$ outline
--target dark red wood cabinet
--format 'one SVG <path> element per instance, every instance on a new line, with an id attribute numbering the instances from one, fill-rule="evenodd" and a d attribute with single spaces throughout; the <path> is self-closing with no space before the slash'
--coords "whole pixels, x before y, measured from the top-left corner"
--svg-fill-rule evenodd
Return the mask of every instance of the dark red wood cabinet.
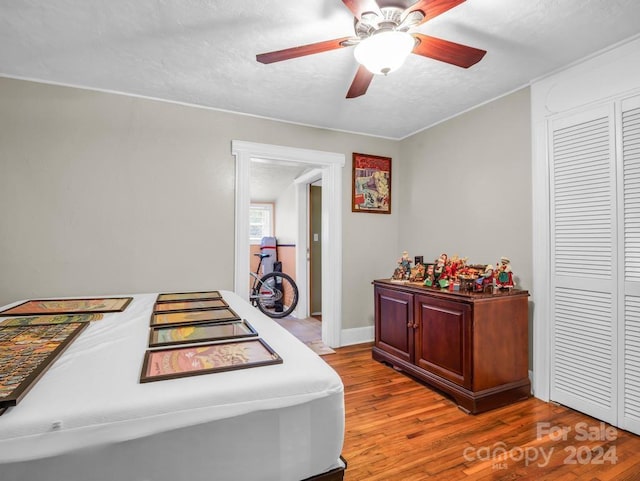
<path id="1" fill-rule="evenodd" d="M 491 293 L 452 292 L 410 284 L 393 283 L 387 280 L 375 280 L 374 284 L 375 300 L 375 341 L 372 354 L 374 359 L 384 362 L 450 395 L 463 411 L 475 414 L 530 397 L 530 383 L 528 375 L 528 292 L 520 290 L 502 291 Z"/>

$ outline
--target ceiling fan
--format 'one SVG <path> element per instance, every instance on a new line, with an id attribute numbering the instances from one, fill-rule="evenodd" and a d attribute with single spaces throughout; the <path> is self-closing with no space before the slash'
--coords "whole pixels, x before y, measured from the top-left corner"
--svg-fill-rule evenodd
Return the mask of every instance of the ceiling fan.
<path id="1" fill-rule="evenodd" d="M 407 56 L 411 53 L 438 60 L 464 68 L 468 68 L 481 60 L 487 51 L 411 31 L 416 27 L 464 2 L 466 0 L 419 0 L 407 8 L 398 7 L 396 2 L 387 2 L 381 7 L 376 0 L 342 0 L 345 5 L 354 15 L 355 37 L 345 37 L 256 55 L 256 61 L 266 64 L 319 53 L 345 47 L 355 46 L 354 55 L 360 64 L 346 97 L 354 98 L 365 94 L 375 74 L 385 75 L 401 66 Z"/>

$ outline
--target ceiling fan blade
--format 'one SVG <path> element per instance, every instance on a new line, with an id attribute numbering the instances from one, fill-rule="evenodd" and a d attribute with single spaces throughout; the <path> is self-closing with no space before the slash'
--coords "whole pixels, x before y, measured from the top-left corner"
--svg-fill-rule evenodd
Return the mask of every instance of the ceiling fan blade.
<path id="1" fill-rule="evenodd" d="M 371 82 L 374 75 L 362 65 L 360 65 L 352 83 L 348 92 L 345 98 L 355 98 L 365 94 Z"/>
<path id="2" fill-rule="evenodd" d="M 352 38 L 353 37 L 344 37 L 336 39 L 280 50 L 256 55 L 256 60 L 261 63 L 268 64 L 285 60 L 324 52 L 344 47 L 341 43 Z"/>
<path id="3" fill-rule="evenodd" d="M 467 0 L 419 0 L 418 2 L 405 10 L 403 17 L 408 16 L 411 12 L 420 11 L 424 14 L 424 18 L 416 25 L 419 25 L 433 18 L 438 16 L 462 3 Z"/>
<path id="4" fill-rule="evenodd" d="M 360 19 L 362 14 L 368 12 L 374 13 L 379 16 L 382 16 L 381 12 L 376 0 L 342 0 L 345 5 L 353 14 L 357 19 Z"/>
<path id="5" fill-rule="evenodd" d="M 464 68 L 468 68 L 480 61 L 487 52 L 483 50 L 456 43 L 438 38 L 416 33 L 411 35 L 420 41 L 414 48 L 412 53 L 434 59 Z"/>

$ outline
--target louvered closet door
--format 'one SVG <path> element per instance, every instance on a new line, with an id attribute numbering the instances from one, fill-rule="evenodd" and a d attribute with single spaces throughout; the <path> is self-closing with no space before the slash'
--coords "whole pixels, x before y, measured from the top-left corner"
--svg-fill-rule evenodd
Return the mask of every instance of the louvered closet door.
<path id="1" fill-rule="evenodd" d="M 622 215 L 622 228 L 620 248 L 624 255 L 622 274 L 620 284 L 624 291 L 620 301 L 620 308 L 625 313 L 621 323 L 620 338 L 621 354 L 619 364 L 621 383 L 619 391 L 619 423 L 620 427 L 640 434 L 640 96 L 622 102 L 620 127 L 621 155 L 622 161 L 621 180 L 623 204 Z"/>
<path id="2" fill-rule="evenodd" d="M 551 399 L 608 422 L 615 424 L 617 407 L 617 343 L 616 248 L 615 143 L 613 106 L 604 106 L 550 121 L 551 267 Z"/>

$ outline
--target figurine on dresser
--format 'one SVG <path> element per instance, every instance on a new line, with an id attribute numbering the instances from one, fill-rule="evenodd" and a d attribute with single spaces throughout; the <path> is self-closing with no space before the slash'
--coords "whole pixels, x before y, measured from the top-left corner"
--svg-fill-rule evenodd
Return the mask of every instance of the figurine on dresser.
<path id="1" fill-rule="evenodd" d="M 434 285 L 435 281 L 435 264 L 428 264 L 426 267 L 425 277 L 423 286 L 431 287 Z"/>
<path id="2" fill-rule="evenodd" d="M 492 265 L 488 264 L 483 271 L 475 281 L 475 291 L 479 292 L 483 292 L 486 290 L 493 291 L 495 277 L 494 274 L 494 269 Z"/>
<path id="3" fill-rule="evenodd" d="M 434 275 L 436 284 L 443 288 L 448 286 L 449 284 L 447 272 L 448 262 L 448 257 L 446 253 L 442 253 L 435 262 Z"/>
<path id="4" fill-rule="evenodd" d="M 513 275 L 512 272 L 510 259 L 506 257 L 501 257 L 500 262 L 497 267 L 495 275 L 496 279 L 496 284 L 498 288 L 503 289 L 510 289 L 514 287 Z"/>
<path id="5" fill-rule="evenodd" d="M 418 263 L 410 269 L 410 275 L 409 282 L 423 282 L 425 279 L 426 269 L 424 263 Z"/>
<path id="6" fill-rule="evenodd" d="M 411 273 L 411 260 L 407 251 L 403 251 L 402 256 L 398 261 L 398 264 L 392 276 L 392 280 L 397 281 L 402 281 L 409 280 Z"/>

